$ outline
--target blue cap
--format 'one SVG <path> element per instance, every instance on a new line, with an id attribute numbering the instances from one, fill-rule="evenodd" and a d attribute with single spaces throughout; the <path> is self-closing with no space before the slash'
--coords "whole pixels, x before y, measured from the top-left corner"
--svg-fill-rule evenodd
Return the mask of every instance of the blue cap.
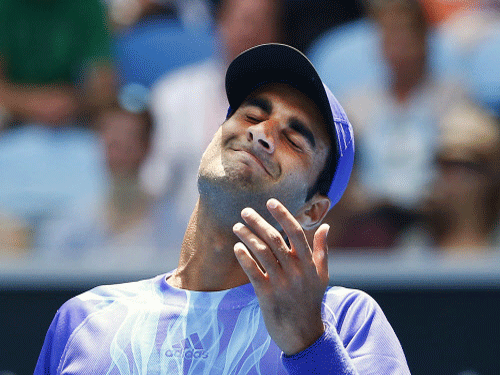
<path id="1" fill-rule="evenodd" d="M 334 171 L 328 194 L 332 207 L 340 200 L 347 186 L 353 166 L 354 158 L 354 139 L 353 130 L 345 112 L 333 94 L 321 80 L 313 65 L 303 53 L 293 47 L 283 44 L 271 43 L 261 45 L 248 49 L 235 58 L 228 68 L 225 82 L 226 92 L 230 106 L 228 115 L 238 108 L 248 95 L 264 84 L 277 82 L 289 84 L 302 92 L 315 102 L 328 126 L 333 155 L 331 167 Z"/>

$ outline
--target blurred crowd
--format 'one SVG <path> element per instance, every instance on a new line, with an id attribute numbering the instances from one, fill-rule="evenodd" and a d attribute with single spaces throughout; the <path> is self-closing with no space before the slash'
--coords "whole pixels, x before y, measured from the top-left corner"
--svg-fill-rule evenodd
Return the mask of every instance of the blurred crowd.
<path id="1" fill-rule="evenodd" d="M 186 225 L 197 198 L 196 177 L 200 156 L 229 109 L 224 89 L 224 73 L 230 61 L 248 47 L 269 42 L 285 42 L 305 52 L 344 107 L 356 133 L 356 161 L 348 191 L 326 218 L 331 225 L 329 244 L 333 252 L 378 252 L 428 250 L 462 258 L 500 250 L 500 0 L 361 0 L 354 2 L 283 0 L 1 0 L 0 5 L 0 258 L 39 257 L 43 259 L 138 264 L 177 258 Z"/>

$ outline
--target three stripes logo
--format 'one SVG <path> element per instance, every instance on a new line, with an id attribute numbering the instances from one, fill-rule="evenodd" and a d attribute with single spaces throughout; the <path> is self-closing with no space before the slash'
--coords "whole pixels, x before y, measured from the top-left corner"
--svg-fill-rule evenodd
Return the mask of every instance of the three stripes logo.
<path id="1" fill-rule="evenodd" d="M 172 348 L 167 350 L 165 354 L 168 357 L 173 357 L 189 359 L 204 359 L 208 358 L 208 354 L 206 353 L 197 333 L 193 333 L 188 337 L 173 345 L 172 344 Z"/>

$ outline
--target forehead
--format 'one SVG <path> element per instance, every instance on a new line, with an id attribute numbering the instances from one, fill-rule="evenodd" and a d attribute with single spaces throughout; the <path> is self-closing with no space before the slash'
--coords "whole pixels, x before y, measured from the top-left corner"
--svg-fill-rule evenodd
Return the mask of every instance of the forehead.
<path id="1" fill-rule="evenodd" d="M 265 99 L 270 105 L 269 111 L 279 111 L 286 116 L 295 118 L 303 122 L 315 133 L 316 137 L 323 141 L 328 146 L 330 142 L 327 128 L 327 124 L 316 104 L 306 95 L 290 85 L 282 83 L 271 83 L 262 86 L 251 93 L 242 104 L 242 106 L 248 105 L 254 103 L 255 99 Z"/>

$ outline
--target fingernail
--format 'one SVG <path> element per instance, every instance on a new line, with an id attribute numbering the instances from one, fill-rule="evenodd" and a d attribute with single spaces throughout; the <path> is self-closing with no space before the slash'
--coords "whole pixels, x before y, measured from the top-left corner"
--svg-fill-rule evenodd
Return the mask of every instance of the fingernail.
<path id="1" fill-rule="evenodd" d="M 244 225 L 242 223 L 238 222 L 239 223 L 234 224 L 233 229 L 233 231 L 239 231 Z"/>
<path id="2" fill-rule="evenodd" d="M 234 245 L 233 249 L 236 254 L 236 256 L 238 252 L 242 250 L 244 250 L 244 246 L 243 243 L 239 242 L 238 242 Z"/>
<path id="3" fill-rule="evenodd" d="M 241 215 L 243 217 L 249 217 L 251 213 L 251 209 L 250 208 L 246 208 L 242 210 Z"/>
<path id="4" fill-rule="evenodd" d="M 268 200 L 267 204 L 269 208 L 274 209 L 277 207 L 277 203 L 276 199 L 274 199 L 272 198 Z"/>

